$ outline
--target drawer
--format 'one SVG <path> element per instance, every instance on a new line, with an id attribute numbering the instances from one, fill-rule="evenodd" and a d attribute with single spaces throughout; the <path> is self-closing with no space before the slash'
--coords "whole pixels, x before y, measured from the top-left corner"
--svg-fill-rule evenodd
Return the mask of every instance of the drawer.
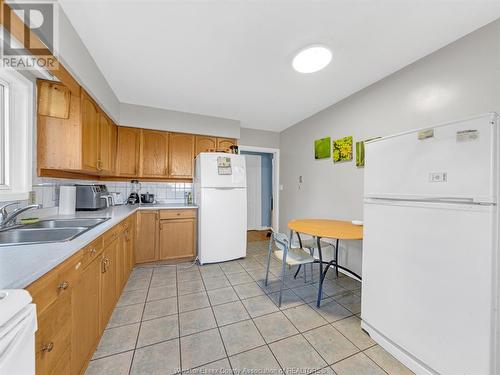
<path id="1" fill-rule="evenodd" d="M 196 216 L 196 210 L 194 209 L 185 209 L 173 210 L 169 209 L 171 210 L 160 210 L 160 219 L 174 219 L 195 218 Z"/>
<path id="2" fill-rule="evenodd" d="M 103 244 L 104 248 L 108 246 L 110 244 L 119 236 L 122 231 L 122 227 L 119 223 L 118 225 L 116 225 L 105 233 L 103 236 Z"/>
<path id="3" fill-rule="evenodd" d="M 62 265 L 58 272 L 58 282 L 57 286 L 60 296 L 64 293 L 70 294 L 72 289 L 79 283 L 84 269 L 82 262 L 82 253 L 80 252 L 72 257 Z"/>
<path id="4" fill-rule="evenodd" d="M 83 247 L 82 254 L 82 265 L 84 268 L 88 265 L 95 259 L 99 256 L 103 249 L 103 239 L 104 238 L 100 237 L 99 238 L 93 241 L 84 248 Z"/>

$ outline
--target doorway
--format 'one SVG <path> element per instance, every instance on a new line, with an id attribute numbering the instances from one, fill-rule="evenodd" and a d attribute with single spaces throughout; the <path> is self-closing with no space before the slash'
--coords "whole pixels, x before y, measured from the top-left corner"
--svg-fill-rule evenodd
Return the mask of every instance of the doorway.
<path id="1" fill-rule="evenodd" d="M 278 199 L 278 167 L 279 149 L 267 149 L 242 145 L 239 147 L 240 154 L 244 155 L 246 160 L 247 180 L 247 229 L 251 231 L 265 231 L 266 235 L 269 229 L 278 230 L 278 209 L 277 205 Z"/>

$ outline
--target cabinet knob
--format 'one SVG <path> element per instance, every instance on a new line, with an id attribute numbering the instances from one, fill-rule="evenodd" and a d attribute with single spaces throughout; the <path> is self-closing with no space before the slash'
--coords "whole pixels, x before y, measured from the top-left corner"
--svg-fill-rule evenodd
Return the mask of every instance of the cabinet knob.
<path id="1" fill-rule="evenodd" d="M 59 284 L 58 288 L 64 290 L 68 288 L 69 286 L 69 282 L 65 281 L 64 281 L 60 284 Z"/>
<path id="2" fill-rule="evenodd" d="M 54 343 L 52 342 L 47 343 L 49 344 L 44 344 L 42 347 L 42 351 L 45 352 L 50 352 L 52 351 L 54 347 Z"/>
<path id="3" fill-rule="evenodd" d="M 177 212 L 177 216 L 180 216 L 180 212 Z"/>
<path id="4" fill-rule="evenodd" d="M 91 254 L 95 254 L 97 252 L 96 248 L 92 248 L 90 251 Z"/>

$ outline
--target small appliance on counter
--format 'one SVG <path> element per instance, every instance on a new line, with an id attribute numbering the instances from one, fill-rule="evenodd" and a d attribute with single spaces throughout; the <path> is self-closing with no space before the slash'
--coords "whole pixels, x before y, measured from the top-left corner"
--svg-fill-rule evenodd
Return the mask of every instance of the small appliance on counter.
<path id="1" fill-rule="evenodd" d="M 76 188 L 73 184 L 72 186 L 60 186 L 59 195 L 59 206 L 58 210 L 59 214 L 63 215 L 67 215 L 74 214 L 76 207 Z"/>
<path id="2" fill-rule="evenodd" d="M 106 185 L 92 184 L 86 185 L 80 184 L 75 185 L 76 189 L 76 211 L 93 211 L 101 209 L 108 207 L 112 205 L 112 198 L 107 189 Z"/>
<path id="3" fill-rule="evenodd" d="M 131 204 L 132 205 L 140 203 L 140 198 L 139 194 L 141 186 L 140 182 L 137 180 L 131 180 L 131 192 L 127 200 L 127 204 Z"/>
<path id="4" fill-rule="evenodd" d="M 140 194 L 140 203 L 143 204 L 155 204 L 156 202 L 154 195 L 155 194 L 151 194 L 148 192 L 144 194 Z"/>
<path id="5" fill-rule="evenodd" d="M 110 192 L 113 201 L 113 205 L 121 205 L 125 204 L 124 198 L 122 194 L 119 192 Z"/>

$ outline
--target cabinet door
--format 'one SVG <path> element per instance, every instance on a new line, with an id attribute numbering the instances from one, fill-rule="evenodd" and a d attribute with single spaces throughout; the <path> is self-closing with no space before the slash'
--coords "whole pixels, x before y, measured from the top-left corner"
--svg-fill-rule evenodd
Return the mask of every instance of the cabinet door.
<path id="1" fill-rule="evenodd" d="M 194 135 L 178 133 L 171 133 L 169 141 L 169 175 L 173 178 L 193 178 L 194 140 Z"/>
<path id="2" fill-rule="evenodd" d="M 168 177 L 168 143 L 169 133 L 160 131 L 144 130 L 143 128 L 141 139 L 141 159 L 140 157 L 141 173 L 141 177 Z"/>
<path id="3" fill-rule="evenodd" d="M 217 147 L 217 138 L 215 137 L 203 136 L 196 136 L 195 139 L 195 156 L 202 152 L 206 152 L 210 150 L 211 149 L 216 149 Z"/>
<path id="4" fill-rule="evenodd" d="M 37 91 L 38 100 L 37 107 L 39 115 L 65 119 L 69 118 L 71 94 L 70 90 L 62 84 L 55 82 L 38 80 L 38 93 Z"/>
<path id="5" fill-rule="evenodd" d="M 99 142 L 99 149 L 98 170 L 105 174 L 110 174 L 113 169 L 113 153 L 114 155 L 116 150 L 112 149 L 114 144 L 113 138 L 115 134 L 114 129 L 114 125 L 110 120 L 104 113 L 100 112 L 99 115 L 99 135 L 100 133 Z"/>
<path id="6" fill-rule="evenodd" d="M 119 126 L 118 129 L 117 152 L 117 159 L 116 166 L 118 176 L 139 177 L 139 165 L 140 143 L 140 129 Z"/>
<path id="7" fill-rule="evenodd" d="M 82 167 L 84 170 L 97 171 L 98 167 L 99 147 L 99 126 L 98 109 L 94 102 L 86 93 L 82 91 L 81 98 L 81 110 L 82 132 Z"/>
<path id="8" fill-rule="evenodd" d="M 195 255 L 195 220 L 191 218 L 189 219 L 180 219 L 162 220 L 160 224 L 160 260 L 167 260 L 185 258 L 193 258 Z"/>
<path id="9" fill-rule="evenodd" d="M 235 139 L 221 138 L 217 138 L 217 149 L 219 150 L 223 149 L 229 151 L 231 146 L 236 145 L 236 141 Z"/>
<path id="10" fill-rule="evenodd" d="M 158 218 L 158 211 L 139 211 L 137 214 L 137 228 L 135 252 L 135 257 L 136 263 L 141 263 L 154 261 L 158 259 L 157 254 Z"/>
<path id="11" fill-rule="evenodd" d="M 104 249 L 101 264 L 101 307 L 100 320 L 101 324 L 100 329 L 104 330 L 113 310 L 118 296 L 116 285 L 117 285 L 117 254 L 119 246 L 119 237 L 117 237 Z"/>
<path id="12" fill-rule="evenodd" d="M 71 357 L 71 366 L 73 374 L 81 374 L 84 367 L 90 359 L 97 344 L 100 336 L 99 325 L 99 293 L 100 289 L 101 257 L 97 257 L 84 269 L 80 283 L 73 288 L 72 299 L 72 328 Z"/>

